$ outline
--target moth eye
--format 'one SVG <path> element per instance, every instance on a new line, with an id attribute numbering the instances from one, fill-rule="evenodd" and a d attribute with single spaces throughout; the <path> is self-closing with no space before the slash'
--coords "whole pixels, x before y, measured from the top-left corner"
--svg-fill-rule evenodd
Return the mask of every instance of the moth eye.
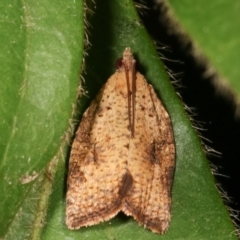
<path id="1" fill-rule="evenodd" d="M 123 63 L 122 62 L 123 58 L 119 58 L 118 60 L 117 58 L 115 65 L 116 69 L 120 69 L 122 67 Z"/>

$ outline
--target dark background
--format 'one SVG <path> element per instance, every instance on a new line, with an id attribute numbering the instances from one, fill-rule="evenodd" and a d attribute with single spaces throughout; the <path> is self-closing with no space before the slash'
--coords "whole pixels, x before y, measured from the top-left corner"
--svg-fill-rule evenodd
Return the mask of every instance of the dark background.
<path id="1" fill-rule="evenodd" d="M 215 88 L 212 83 L 211 78 L 203 77 L 205 68 L 199 64 L 188 54 L 191 47 L 191 43 L 183 48 L 178 35 L 168 35 L 166 25 L 159 20 L 163 10 L 162 8 L 154 9 L 154 1 L 148 0 L 146 4 L 148 8 L 143 11 L 144 14 L 140 16 L 147 30 L 154 40 L 161 46 L 167 46 L 169 50 L 160 50 L 160 53 L 166 58 L 174 61 L 165 60 L 164 63 L 174 73 L 181 73 L 180 77 L 176 77 L 179 81 L 181 87 L 176 89 L 180 94 L 184 103 L 189 107 L 194 109 L 194 116 L 193 118 L 196 123 L 201 123 L 203 130 L 200 131 L 202 137 L 211 141 L 202 140 L 208 146 L 221 153 L 217 155 L 209 154 L 208 159 L 217 169 L 217 175 L 215 174 L 216 182 L 222 187 L 222 192 L 227 195 L 229 200 L 224 203 L 234 210 L 233 214 L 237 215 L 236 211 L 240 211 L 240 189 L 239 191 L 240 182 L 240 119 L 235 117 L 235 113 L 236 107 L 231 98 L 217 93 Z M 235 222 L 240 226 L 240 221 L 235 219 Z"/>

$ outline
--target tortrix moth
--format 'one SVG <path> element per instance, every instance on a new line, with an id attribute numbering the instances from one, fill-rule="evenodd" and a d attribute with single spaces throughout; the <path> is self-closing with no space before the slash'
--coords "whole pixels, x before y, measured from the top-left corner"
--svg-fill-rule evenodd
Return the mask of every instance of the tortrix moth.
<path id="1" fill-rule="evenodd" d="M 126 48 L 118 70 L 110 77 L 90 106 L 84 113 L 73 143 L 69 163 L 66 217 L 66 223 L 69 229 L 75 229 L 96 224 L 111 219 L 120 211 L 133 217 L 140 224 L 154 232 L 162 234 L 168 229 L 171 215 L 171 190 L 175 165 L 175 149 L 172 126 L 167 112 L 151 86 L 139 72 L 135 71 L 135 62 L 130 48 Z"/>

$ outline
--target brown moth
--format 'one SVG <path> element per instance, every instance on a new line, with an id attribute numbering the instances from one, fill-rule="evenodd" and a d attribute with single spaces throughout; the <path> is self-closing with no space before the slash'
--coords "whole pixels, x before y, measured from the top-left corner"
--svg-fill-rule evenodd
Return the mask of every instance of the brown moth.
<path id="1" fill-rule="evenodd" d="M 137 220 L 139 224 L 149 229 L 153 232 L 162 234 L 167 230 L 170 222 L 171 190 L 175 165 L 175 148 L 172 128 L 169 116 L 153 89 L 147 82 L 143 75 L 135 71 L 135 62 L 130 48 L 126 48 L 123 53 L 122 63 L 119 69 L 110 77 L 88 109 L 84 113 L 73 143 L 70 157 L 69 166 L 66 215 L 66 223 L 69 229 L 75 229 L 96 224 L 113 218 L 117 213 L 121 211 Z"/>

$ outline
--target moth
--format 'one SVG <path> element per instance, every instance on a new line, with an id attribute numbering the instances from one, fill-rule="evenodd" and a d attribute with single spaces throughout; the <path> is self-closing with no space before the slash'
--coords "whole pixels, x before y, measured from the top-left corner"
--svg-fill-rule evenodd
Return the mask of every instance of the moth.
<path id="1" fill-rule="evenodd" d="M 147 82 L 143 75 L 135 70 L 136 63 L 130 48 L 126 48 L 123 53 L 119 68 L 108 80 L 83 115 L 72 146 L 69 163 L 69 170 L 67 182 L 66 213 L 66 223 L 69 229 L 78 229 L 84 226 L 90 226 L 111 219 L 121 211 L 135 219 L 141 225 L 153 232 L 163 234 L 168 229 L 171 216 L 171 191 L 175 166 L 175 147 L 172 127 L 168 113 L 154 91 L 153 87 Z"/>

